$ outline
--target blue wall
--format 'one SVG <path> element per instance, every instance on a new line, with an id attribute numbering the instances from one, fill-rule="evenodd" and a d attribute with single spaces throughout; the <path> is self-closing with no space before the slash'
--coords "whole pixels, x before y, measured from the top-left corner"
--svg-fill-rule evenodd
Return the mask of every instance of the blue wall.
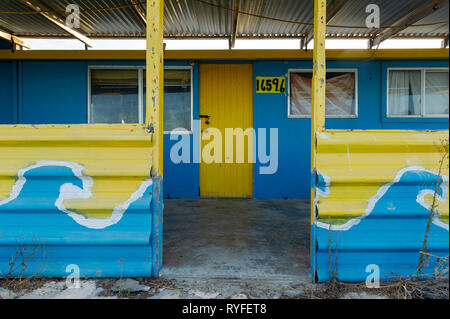
<path id="1" fill-rule="evenodd" d="M 310 198 L 310 118 L 288 118 L 288 94 L 260 94 L 254 93 L 254 128 L 265 127 L 271 127 L 278 128 L 279 148 L 279 163 L 277 173 L 272 175 L 259 175 L 259 164 L 254 164 L 254 197 L 259 198 Z M 345 61 L 329 61 L 326 67 L 332 69 L 358 69 L 358 88 L 359 98 L 357 118 L 326 119 L 326 128 L 343 129 L 381 129 L 381 122 L 380 65 L 378 61 L 371 62 Z M 287 76 L 288 69 L 312 69 L 312 61 L 290 61 L 286 63 L 279 61 L 269 62 L 259 61 L 254 63 L 254 76 Z M 276 187 L 267 187 L 267 185 L 276 185 Z"/>
<path id="2" fill-rule="evenodd" d="M 0 124 L 9 124 L 17 122 L 17 111 L 16 107 L 17 103 L 16 101 L 17 95 L 17 82 L 16 73 L 17 75 L 16 66 L 17 66 L 16 62 L 6 62 L 0 61 Z"/>
<path id="3" fill-rule="evenodd" d="M 287 104 L 288 100 L 287 94 L 262 94 L 254 93 L 254 128 L 278 127 L 279 149 L 279 159 L 278 171 L 272 175 L 260 175 L 258 162 L 254 166 L 254 198 L 310 198 L 310 118 L 288 118 Z M 387 119 L 385 115 L 386 88 L 386 67 L 448 67 L 448 61 L 373 61 L 369 62 L 353 61 L 327 61 L 327 68 L 334 69 L 358 69 L 358 117 L 345 119 L 326 119 L 325 127 L 331 129 L 448 129 L 448 118 L 440 119 Z M 312 61 L 255 61 L 254 66 L 254 76 L 287 76 L 288 69 L 312 69 Z"/>
<path id="4" fill-rule="evenodd" d="M 4 39 L 0 38 L 0 49 L 11 49 L 12 47 L 11 42 Z"/>
<path id="5" fill-rule="evenodd" d="M 192 153 L 193 138 L 194 134 L 189 134 L 191 149 L 190 153 L 191 163 L 184 163 L 174 164 L 170 159 L 170 148 L 182 138 L 179 135 L 177 140 L 170 140 L 170 134 L 164 134 L 164 196 L 172 198 L 195 198 L 199 196 L 199 164 L 193 163 L 193 151 Z M 198 63 L 195 63 L 192 70 L 193 82 L 193 119 L 198 119 L 199 109 L 199 97 L 198 84 L 199 80 L 198 71 L 199 73 Z M 172 66 L 177 66 L 190 65 L 186 62 L 166 61 L 165 65 Z"/>
<path id="6" fill-rule="evenodd" d="M 19 122 L 26 124 L 39 124 L 43 123 L 62 124 L 77 124 L 86 123 L 87 119 L 87 73 L 86 62 L 80 61 L 23 61 L 19 68 Z"/>
<path id="7" fill-rule="evenodd" d="M 198 164 L 185 164 L 186 163 L 174 164 L 170 159 L 170 148 L 179 140 L 170 140 L 170 134 L 164 134 L 164 157 L 163 161 L 164 169 L 163 189 L 164 197 L 177 198 L 194 198 L 199 196 L 199 168 Z M 193 118 L 198 120 L 198 62 L 192 66 L 193 84 Z M 105 65 L 114 66 L 145 66 L 145 61 L 88 61 L 87 66 Z M 165 61 L 165 66 L 190 66 L 188 61 Z M 191 146 L 193 141 L 193 134 L 189 135 Z M 86 109 L 87 102 L 80 104 Z M 87 79 L 83 83 L 87 88 Z M 191 159 L 192 157 L 192 149 L 191 151 Z"/>
<path id="8" fill-rule="evenodd" d="M 3 61 L 0 64 L 0 124 L 16 123 L 35 124 L 53 123 L 58 124 L 87 123 L 88 65 L 144 65 L 145 61 Z M 259 163 L 254 164 L 254 198 L 309 198 L 310 186 L 310 118 L 287 118 L 287 94 L 254 94 L 254 128 L 278 128 L 279 151 L 277 172 L 272 175 L 259 175 Z M 385 118 L 386 100 L 386 79 L 388 67 L 448 67 L 448 60 L 438 61 L 328 61 L 327 67 L 335 69 L 344 68 L 358 69 L 358 117 L 351 119 L 326 119 L 326 127 L 338 129 L 448 129 L 448 118 L 440 119 L 401 119 Z M 170 141 L 170 135 L 164 134 L 164 196 L 173 198 L 180 197 L 190 198 L 199 196 L 199 164 L 173 164 L 169 157 L 171 146 L 178 141 Z M 254 76 L 287 76 L 288 69 L 311 69 L 312 61 L 253 61 Z M 198 62 L 193 65 L 193 118 L 198 119 L 199 108 L 198 103 Z M 165 65 L 180 66 L 189 65 L 188 61 L 166 61 Z M 215 63 L 241 63 L 221 61 Z M 190 134 L 191 146 L 194 136 Z"/>

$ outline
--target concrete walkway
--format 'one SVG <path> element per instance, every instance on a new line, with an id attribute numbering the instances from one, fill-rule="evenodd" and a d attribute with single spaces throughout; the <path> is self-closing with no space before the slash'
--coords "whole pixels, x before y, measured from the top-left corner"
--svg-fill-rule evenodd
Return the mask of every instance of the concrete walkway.
<path id="1" fill-rule="evenodd" d="M 283 199 L 275 200 L 206 198 L 199 199 L 172 199 L 164 201 L 164 243 L 162 276 L 168 278 L 216 279 L 230 280 L 249 279 L 279 282 L 303 282 L 310 281 L 309 268 L 309 241 L 310 227 L 309 200 Z"/>

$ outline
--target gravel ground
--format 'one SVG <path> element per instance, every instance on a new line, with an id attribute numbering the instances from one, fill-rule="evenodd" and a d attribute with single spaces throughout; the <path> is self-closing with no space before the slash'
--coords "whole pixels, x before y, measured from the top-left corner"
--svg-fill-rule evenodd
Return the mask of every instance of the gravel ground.
<path id="1" fill-rule="evenodd" d="M 80 288 L 68 288 L 64 278 L 33 278 L 20 280 L 16 279 L 12 280 L 0 279 L 0 299 L 89 299 L 96 298 L 115 299 L 119 298 L 142 299 L 250 299 L 258 298 L 267 299 L 289 298 L 300 299 L 440 299 L 449 299 L 449 284 L 448 280 L 418 282 L 408 281 L 401 281 L 389 283 L 382 283 L 380 289 L 367 289 L 364 284 L 331 283 L 317 284 L 294 283 L 286 280 L 274 281 L 253 279 L 219 278 L 202 279 L 198 278 L 171 279 L 163 278 L 116 278 L 80 279 Z"/>

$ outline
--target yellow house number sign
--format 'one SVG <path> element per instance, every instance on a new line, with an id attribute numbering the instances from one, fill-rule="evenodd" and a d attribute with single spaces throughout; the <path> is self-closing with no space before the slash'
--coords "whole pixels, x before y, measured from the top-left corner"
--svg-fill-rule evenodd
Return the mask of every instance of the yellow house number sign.
<path id="1" fill-rule="evenodd" d="M 285 77 L 256 77 L 256 93 L 285 93 L 285 81 L 286 83 Z"/>

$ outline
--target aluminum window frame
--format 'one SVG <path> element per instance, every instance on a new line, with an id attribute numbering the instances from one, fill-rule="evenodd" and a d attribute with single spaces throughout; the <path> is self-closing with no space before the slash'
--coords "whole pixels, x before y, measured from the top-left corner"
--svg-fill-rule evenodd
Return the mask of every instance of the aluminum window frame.
<path id="1" fill-rule="evenodd" d="M 354 119 L 358 118 L 359 114 L 359 93 L 358 95 L 359 87 L 358 83 L 359 81 L 358 72 L 358 68 L 327 68 L 326 73 L 331 72 L 329 73 L 338 72 L 346 73 L 353 72 L 355 75 L 355 114 L 349 115 L 326 115 L 325 113 L 325 118 L 342 119 Z M 295 68 L 291 68 L 293 69 L 288 69 L 287 80 L 287 84 L 288 86 L 286 91 L 287 93 L 287 112 L 288 118 L 311 118 L 311 115 L 294 115 L 290 114 L 290 94 L 291 96 L 290 87 L 290 73 L 312 73 L 314 69 Z"/>
<path id="2" fill-rule="evenodd" d="M 87 82 L 88 88 L 87 93 L 87 124 L 99 124 L 92 122 L 91 87 L 91 71 L 99 69 L 102 70 L 137 70 L 138 74 L 138 98 L 139 102 L 138 106 L 139 118 L 139 123 L 126 123 L 129 124 L 145 124 L 144 111 L 144 73 L 146 70 L 146 66 L 142 65 L 88 65 Z M 164 66 L 165 70 L 190 70 L 190 121 L 191 125 L 190 130 L 181 130 L 163 131 L 164 134 L 176 133 L 177 134 L 193 134 L 193 90 L 194 92 L 193 83 L 193 66 Z"/>
<path id="3" fill-rule="evenodd" d="M 92 103 L 91 71 L 94 70 L 137 70 L 138 76 L 138 107 L 139 123 L 125 123 L 128 124 L 145 124 L 145 120 L 143 117 L 143 90 L 141 87 L 141 83 L 142 69 L 145 69 L 145 66 L 127 65 L 89 65 L 87 74 L 88 78 L 88 95 L 87 112 L 88 116 L 87 123 L 90 124 L 101 124 L 99 123 L 92 123 L 92 107 L 91 103 Z M 122 124 L 120 123 L 113 123 L 116 124 Z"/>
<path id="4" fill-rule="evenodd" d="M 193 134 L 193 124 L 194 126 L 193 117 L 193 93 L 194 89 L 193 84 L 194 86 L 193 77 L 193 66 L 188 65 L 190 66 L 165 66 L 164 69 L 167 70 L 190 70 L 190 119 L 191 125 L 190 130 L 180 130 L 164 131 L 163 134 L 172 134 L 170 133 L 179 134 Z"/>
<path id="5" fill-rule="evenodd" d="M 449 114 L 425 114 L 426 92 L 426 72 L 434 72 L 445 71 L 449 72 L 449 68 L 443 67 L 388 67 L 386 70 L 386 118 L 401 118 L 410 119 L 433 118 L 449 118 Z M 389 97 L 389 86 L 390 72 L 391 70 L 396 71 L 421 71 L 421 95 L 420 114 L 416 115 L 394 115 L 390 114 Z"/>

